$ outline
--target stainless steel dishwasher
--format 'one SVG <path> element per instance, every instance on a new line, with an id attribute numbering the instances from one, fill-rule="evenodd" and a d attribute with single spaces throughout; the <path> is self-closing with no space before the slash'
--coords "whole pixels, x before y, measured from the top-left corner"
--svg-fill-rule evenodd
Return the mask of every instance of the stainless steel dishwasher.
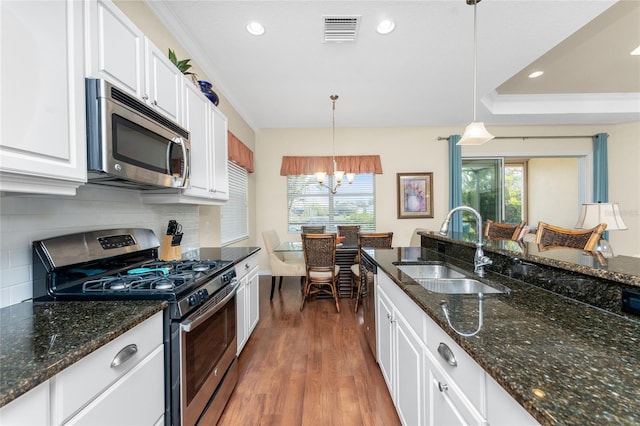
<path id="1" fill-rule="evenodd" d="M 376 318 L 375 309 L 376 305 L 377 267 L 374 262 L 362 254 L 360 264 L 361 273 L 360 277 L 362 281 L 362 303 L 364 327 L 365 336 L 368 342 L 370 348 L 377 361 L 376 344 Z M 363 249 L 363 254 L 366 250 Z"/>

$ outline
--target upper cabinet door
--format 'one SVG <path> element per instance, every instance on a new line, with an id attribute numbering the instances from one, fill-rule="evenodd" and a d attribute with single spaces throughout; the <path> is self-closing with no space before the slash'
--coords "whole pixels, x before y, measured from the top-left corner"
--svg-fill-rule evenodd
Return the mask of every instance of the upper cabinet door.
<path id="1" fill-rule="evenodd" d="M 84 3 L 75 0 L 30 2 L 15 0 L 2 0 L 0 4 L 0 47 L 3 59 L 0 70 L 0 123 L 0 191 L 74 195 L 76 188 L 86 181 L 86 154 L 84 78 Z"/>
<path id="2" fill-rule="evenodd" d="M 213 177 L 212 187 L 213 197 L 219 200 L 229 200 L 229 194 L 228 159 L 228 130 L 227 119 L 221 111 L 217 107 L 213 106 L 211 108 L 212 113 L 214 161 L 212 178 Z"/>
<path id="3" fill-rule="evenodd" d="M 176 122 L 182 124 L 180 115 L 181 111 L 181 102 L 183 82 L 183 76 L 180 70 L 168 59 L 167 55 L 162 52 L 147 39 L 145 39 L 146 77 L 146 93 L 152 106 Z"/>
<path id="4" fill-rule="evenodd" d="M 89 67 L 87 75 L 108 80 L 129 93 L 140 98 L 146 99 L 144 82 L 145 76 L 144 35 L 111 1 L 98 0 L 94 2 L 88 2 L 89 6 L 87 25 L 88 46 L 90 50 Z"/>

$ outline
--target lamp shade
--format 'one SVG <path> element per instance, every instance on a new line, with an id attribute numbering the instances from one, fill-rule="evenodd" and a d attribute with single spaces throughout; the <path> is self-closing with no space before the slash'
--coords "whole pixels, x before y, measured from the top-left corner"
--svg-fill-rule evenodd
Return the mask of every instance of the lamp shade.
<path id="1" fill-rule="evenodd" d="M 466 127 L 461 139 L 457 143 L 457 145 L 481 145 L 495 138 L 494 136 L 487 131 L 485 127 L 483 122 L 472 122 Z"/>
<path id="2" fill-rule="evenodd" d="M 594 227 L 601 223 L 606 223 L 607 226 L 606 231 L 615 230 L 624 230 L 628 228 L 624 223 L 621 217 L 618 203 L 586 203 L 582 205 L 582 211 L 575 228 L 584 229 L 589 229 Z"/>

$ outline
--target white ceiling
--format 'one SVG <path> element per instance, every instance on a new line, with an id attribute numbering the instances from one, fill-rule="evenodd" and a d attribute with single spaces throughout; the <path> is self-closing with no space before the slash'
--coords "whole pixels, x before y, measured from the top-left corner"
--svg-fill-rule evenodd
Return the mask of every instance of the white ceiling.
<path id="1" fill-rule="evenodd" d="M 330 0 L 284 1 L 148 0 L 148 5 L 176 37 L 215 86 L 254 129 L 331 127 L 331 93 L 340 95 L 336 108 L 336 127 L 369 127 L 465 125 L 473 118 L 473 8 L 461 0 L 417 1 L 344 1 Z M 640 45 L 640 0 L 483 0 L 477 7 L 477 118 L 489 125 L 615 123 L 640 119 L 640 56 L 631 56 L 629 52 Z M 323 42 L 324 17 L 328 16 L 361 16 L 356 42 L 335 44 Z M 380 18 L 392 18 L 396 23 L 396 30 L 385 36 L 376 33 L 375 26 Z M 265 35 L 258 37 L 248 34 L 245 27 L 250 20 L 260 21 L 266 28 Z M 541 68 L 546 73 L 535 81 L 526 77 L 530 71 Z"/>

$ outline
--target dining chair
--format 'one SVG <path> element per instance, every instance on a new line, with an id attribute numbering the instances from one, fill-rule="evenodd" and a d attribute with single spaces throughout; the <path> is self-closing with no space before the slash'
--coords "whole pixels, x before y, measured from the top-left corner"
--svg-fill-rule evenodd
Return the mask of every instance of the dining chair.
<path id="1" fill-rule="evenodd" d="M 606 228 L 606 224 L 602 223 L 590 229 L 573 229 L 560 227 L 548 224 L 543 222 L 539 222 L 535 241 L 538 245 L 540 252 L 552 248 L 561 248 L 565 247 L 581 249 L 585 251 L 594 251 Z"/>
<path id="2" fill-rule="evenodd" d="M 421 235 L 417 233 L 420 232 L 429 231 L 429 229 L 425 228 L 415 228 L 412 234 L 411 233 L 410 244 L 408 244 L 412 247 L 417 247 L 421 246 Z"/>
<path id="3" fill-rule="evenodd" d="M 523 235 L 522 235 L 526 222 L 522 221 L 517 224 L 508 224 L 504 222 L 496 222 L 490 219 L 487 219 L 484 234 L 488 241 L 503 240 L 510 240 L 517 241 L 521 239 Z"/>
<path id="4" fill-rule="evenodd" d="M 320 294 L 329 294 L 334 298 L 337 311 L 339 314 L 340 310 L 338 296 L 338 284 L 340 267 L 336 263 L 336 234 L 302 234 L 302 243 L 306 268 L 306 276 L 300 309 L 302 312 L 306 299 L 310 296 Z"/>
<path id="5" fill-rule="evenodd" d="M 358 233 L 358 249 L 356 257 L 356 263 L 351 266 L 351 297 L 353 297 L 353 289 L 356 288 L 355 312 L 357 313 L 362 291 L 361 271 L 360 262 L 362 248 L 381 248 L 388 249 L 392 248 L 393 232 L 382 232 L 378 233 Z"/>
<path id="6" fill-rule="evenodd" d="M 338 236 L 344 237 L 343 244 L 344 247 L 356 247 L 358 242 L 358 234 L 360 231 L 360 225 L 338 225 L 337 228 Z"/>
<path id="7" fill-rule="evenodd" d="M 284 276 L 291 276 L 300 277 L 301 283 L 304 283 L 304 276 L 306 275 L 304 258 L 300 257 L 286 257 L 284 253 L 275 252 L 276 247 L 280 246 L 280 240 L 276 230 L 269 230 L 262 233 L 266 251 L 268 254 L 270 264 L 272 279 L 270 296 L 270 300 L 272 300 L 274 292 L 276 277 L 279 277 L 279 284 L 278 289 L 281 289 Z"/>
<path id="8" fill-rule="evenodd" d="M 304 234 L 324 234 L 325 232 L 326 226 L 324 225 L 305 225 L 301 226 L 301 233 Z"/>

